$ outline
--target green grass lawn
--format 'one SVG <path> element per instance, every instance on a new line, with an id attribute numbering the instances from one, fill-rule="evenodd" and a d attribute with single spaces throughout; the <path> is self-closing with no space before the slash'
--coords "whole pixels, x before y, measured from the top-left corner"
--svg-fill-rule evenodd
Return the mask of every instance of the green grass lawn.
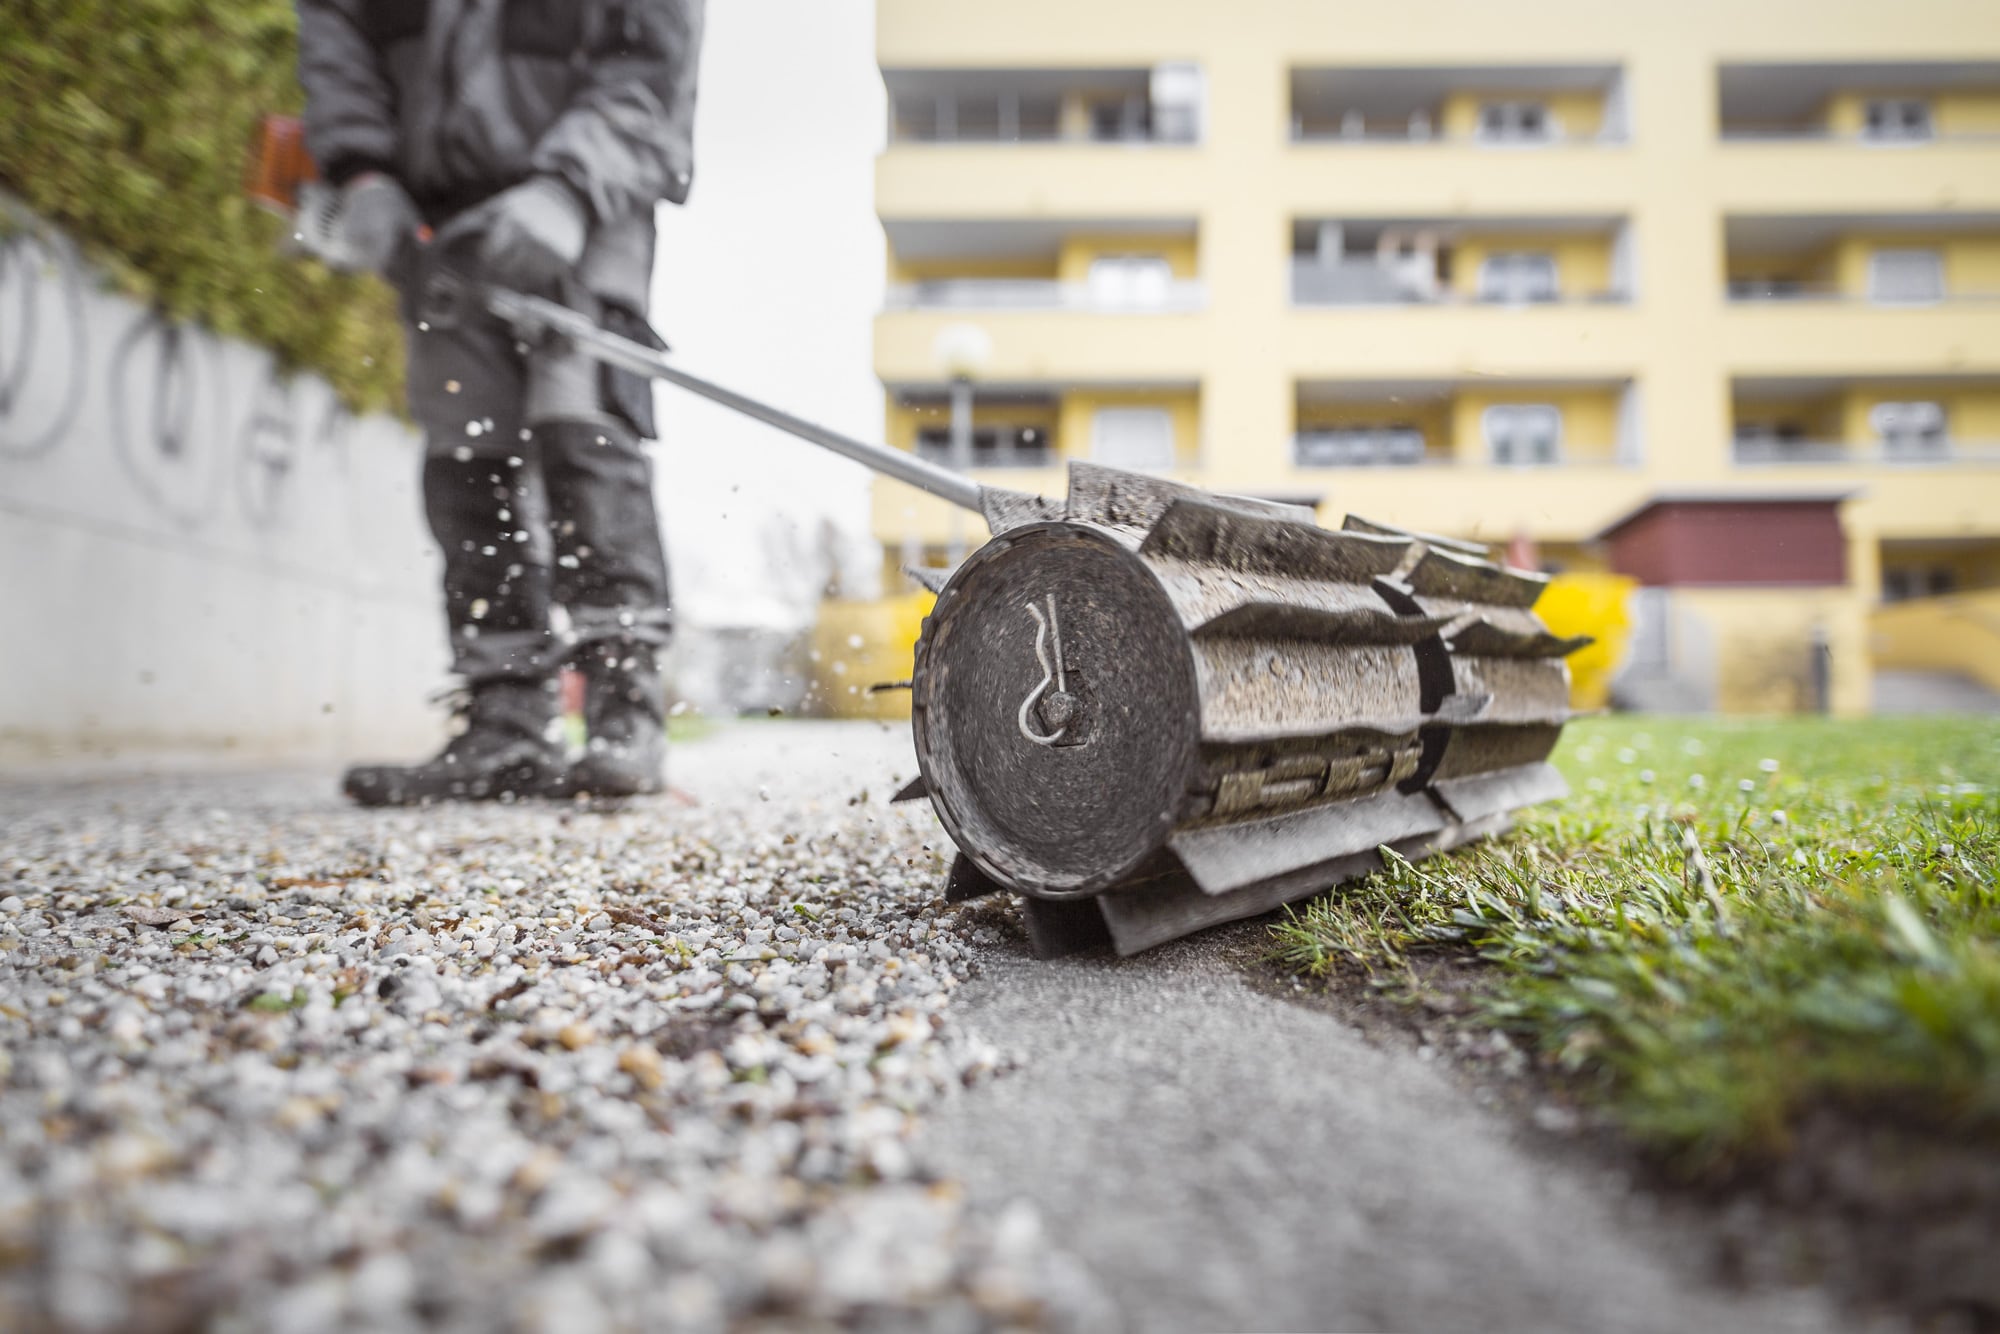
<path id="1" fill-rule="evenodd" d="M 1280 963 L 1316 977 L 1364 977 L 1395 997 L 1422 1002 L 1433 982 L 1417 960 L 1444 950 L 1483 961 L 1477 1018 L 1518 1033 L 1631 1134 L 1686 1171 L 1717 1169 L 1780 1151 L 1801 1112 L 1824 1105 L 1982 1137 L 2000 1134 L 2000 719 L 1702 721 L 1617 717 L 1574 724 L 1555 758 L 1574 788 L 1569 800 L 1526 813 L 1514 835 L 1477 849 L 1390 870 L 1317 899 L 1275 929 Z"/>

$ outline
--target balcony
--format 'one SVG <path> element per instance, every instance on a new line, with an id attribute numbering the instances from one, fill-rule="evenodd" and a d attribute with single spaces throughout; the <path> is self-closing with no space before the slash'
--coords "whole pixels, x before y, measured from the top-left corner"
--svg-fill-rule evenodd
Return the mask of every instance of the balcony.
<path id="1" fill-rule="evenodd" d="M 1915 212 L 1884 214 L 1730 216 L 1725 222 L 1726 292 L 1731 303 L 1852 303 L 1903 308 L 2000 301 L 2000 212 Z"/>
<path id="2" fill-rule="evenodd" d="M 2000 141 L 2000 62 L 1824 62 L 1820 63 L 1729 62 L 1718 70 L 1720 136 L 1725 142 L 1858 143 L 1886 149 L 1908 149 L 1957 140 Z"/>
<path id="3" fill-rule="evenodd" d="M 2000 465 L 2000 376 L 1919 377 L 1878 375 L 1863 377 L 1745 377 L 1734 381 L 1732 461 L 1746 467 L 1817 467 L 1922 468 Z"/>
<path id="4" fill-rule="evenodd" d="M 1493 150 L 1527 150 L 1568 145 L 1613 145 L 1627 142 L 1629 129 L 1622 72 L 1617 65 L 1558 66 L 1317 67 L 1292 69 L 1290 76 L 1290 136 L 1294 143 L 1415 146 L 1466 143 Z"/>
<path id="5" fill-rule="evenodd" d="M 1803 304 L 1867 306 L 1905 309 L 1947 306 L 1974 306 L 2000 302 L 2000 291 L 1945 291 L 1929 296 L 1884 296 L 1854 290 L 1834 281 L 1809 281 L 1794 279 L 1731 278 L 1726 284 L 1726 298 L 1732 304 L 1755 305 L 1786 305 Z"/>
<path id="6" fill-rule="evenodd" d="M 1570 218 L 1415 219 L 1392 221 L 1303 220 L 1294 224 L 1290 288 L 1294 306 L 1459 305 L 1511 306 L 1568 304 L 1621 304 L 1629 299 L 1631 261 L 1628 229 L 1616 218 Z"/>
<path id="7" fill-rule="evenodd" d="M 2000 209 L 2000 62 L 1902 62 L 1831 64 L 1728 63 L 1719 69 L 1717 184 L 1726 208 L 1739 213 L 1863 213 L 1891 208 L 1913 212 Z"/>
<path id="8" fill-rule="evenodd" d="M 892 263 L 884 313 L 876 323 L 877 373 L 891 383 L 907 384 L 936 376 L 938 341 L 959 325 L 977 325 L 993 351 L 982 378 L 1005 382 L 1033 382 L 1066 377 L 1152 382 L 1198 376 L 1202 353 L 1198 334 L 1207 291 L 1197 274 L 1200 258 L 1196 223 L 1192 217 L 917 220 L 889 218 L 884 223 Z"/>
<path id="9" fill-rule="evenodd" d="M 1373 260 L 1342 260 L 1329 265 L 1309 257 L 1293 256 L 1290 287 L 1292 305 L 1302 307 L 1379 306 L 1489 306 L 1628 305 L 1630 297 L 1624 291 L 1608 288 L 1565 292 L 1531 274 L 1504 278 L 1488 290 L 1459 291 L 1427 281 L 1410 282 Z"/>
<path id="10" fill-rule="evenodd" d="M 1291 442 L 1291 464 L 1299 470 L 1436 468 L 1502 470 L 1624 466 L 1638 460 L 1635 400 L 1631 384 L 1609 381 L 1517 381 L 1501 384 L 1455 380 L 1300 380 L 1294 393 L 1297 428 Z"/>
<path id="11" fill-rule="evenodd" d="M 1206 286 L 1199 280 L 1166 279 L 1156 282 L 1142 279 L 1130 284 L 1085 281 L 1065 282 L 1052 279 L 964 279 L 931 279 L 888 286 L 884 308 L 891 311 L 940 311 L 995 312 L 1003 311 L 1082 312 L 1105 314 L 1183 313 L 1202 310 L 1206 303 Z"/>
<path id="12" fill-rule="evenodd" d="M 1002 394 L 988 393 L 979 396 L 965 441 L 968 467 L 976 471 L 1012 471 L 1049 469 L 1056 466 L 1058 451 L 1055 442 L 1060 414 L 1060 397 L 1047 393 Z M 950 398 L 935 395 L 913 394 L 900 397 L 897 407 L 913 417 L 913 441 L 916 454 L 926 461 L 950 467 L 960 467 L 950 419 Z"/>
<path id="13" fill-rule="evenodd" d="M 934 377 L 929 381 L 892 387 L 886 423 L 888 443 L 947 466 L 959 466 L 961 447 L 974 477 L 997 487 L 1052 496 L 1065 494 L 1064 466 L 1071 460 L 1086 460 L 1119 468 L 1194 480 L 1201 472 L 1200 390 L 1193 381 L 1145 386 L 1054 380 L 1032 385 L 979 381 L 956 403 L 958 388 Z M 967 521 L 944 502 L 894 483 L 880 482 L 873 491 L 873 525 L 877 537 L 892 546 L 931 547 L 964 530 Z"/>
<path id="14" fill-rule="evenodd" d="M 1941 435 L 1922 435 L 1892 442 L 1856 443 L 1804 439 L 1755 433 L 1739 436 L 1733 441 L 1732 460 L 1740 466 L 1803 466 L 1932 467 L 1963 465 L 1988 466 L 2000 464 L 2000 440 L 1964 440 Z"/>
<path id="15" fill-rule="evenodd" d="M 1189 64 L 1164 64 L 1151 67 L 1095 69 L 885 68 L 882 73 L 888 92 L 889 144 L 1012 145 L 1039 144 L 1193 144 L 1202 138 L 1203 83 L 1199 68 Z"/>

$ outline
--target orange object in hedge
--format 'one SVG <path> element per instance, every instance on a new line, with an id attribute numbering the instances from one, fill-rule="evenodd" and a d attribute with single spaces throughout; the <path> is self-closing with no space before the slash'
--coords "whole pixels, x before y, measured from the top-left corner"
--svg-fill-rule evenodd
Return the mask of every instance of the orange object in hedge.
<path id="1" fill-rule="evenodd" d="M 273 114 L 264 116 L 260 123 L 246 182 L 246 192 L 254 202 L 281 215 L 290 216 L 297 211 L 300 187 L 318 179 L 317 169 L 306 149 L 302 120 L 295 116 Z"/>

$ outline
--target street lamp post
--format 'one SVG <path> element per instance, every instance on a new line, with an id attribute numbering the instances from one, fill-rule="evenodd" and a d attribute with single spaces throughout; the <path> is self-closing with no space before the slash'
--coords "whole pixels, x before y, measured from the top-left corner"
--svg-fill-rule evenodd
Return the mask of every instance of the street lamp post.
<path id="1" fill-rule="evenodd" d="M 969 474 L 973 465 L 973 442 L 972 381 L 968 375 L 961 374 L 952 378 L 950 392 L 951 415 L 950 430 L 950 466 L 962 474 Z M 951 524 L 948 561 L 953 568 L 962 561 L 966 552 L 965 516 L 962 510 L 955 507 L 951 510 Z"/>
<path id="2" fill-rule="evenodd" d="M 985 330 L 978 325 L 959 323 L 940 328 L 933 345 L 934 359 L 949 378 L 950 411 L 949 466 L 962 475 L 969 474 L 974 464 L 973 433 L 973 379 L 991 357 L 991 340 Z M 949 566 L 955 567 L 964 559 L 967 548 L 966 523 L 963 512 L 955 507 L 951 512 L 947 552 Z"/>

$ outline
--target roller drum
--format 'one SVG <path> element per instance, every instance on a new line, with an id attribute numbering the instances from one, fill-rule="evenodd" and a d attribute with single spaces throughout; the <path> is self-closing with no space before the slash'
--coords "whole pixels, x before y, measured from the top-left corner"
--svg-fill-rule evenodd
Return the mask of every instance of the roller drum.
<path id="1" fill-rule="evenodd" d="M 1486 562 L 1469 546 L 1352 520 L 1343 532 L 1318 528 L 1309 511 L 1076 464 L 1067 503 L 996 493 L 987 510 L 995 536 L 945 581 L 917 646 L 912 724 L 924 786 L 961 854 L 949 890 L 957 899 L 1000 888 L 1024 894 L 1038 953 L 1059 953 L 1106 937 L 1127 953 L 1212 923 L 1255 914 L 1380 867 L 1379 847 L 1416 857 L 1503 829 L 1513 809 L 1565 791 L 1548 758 L 1568 716 L 1566 654 L 1583 643 L 1553 637 L 1531 612 L 1544 580 Z"/>

